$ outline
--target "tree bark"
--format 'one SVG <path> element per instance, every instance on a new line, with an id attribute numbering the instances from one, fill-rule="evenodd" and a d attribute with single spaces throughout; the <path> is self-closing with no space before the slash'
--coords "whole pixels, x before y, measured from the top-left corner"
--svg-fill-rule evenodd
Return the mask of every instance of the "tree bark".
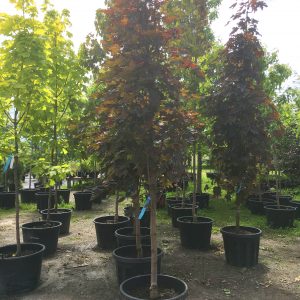
<path id="1" fill-rule="evenodd" d="M 116 223 L 118 222 L 118 218 L 119 214 L 118 215 L 119 205 L 119 191 L 117 191 L 116 194 L 115 207 L 115 211 L 114 222 Z"/>
<path id="2" fill-rule="evenodd" d="M 21 250 L 20 231 L 20 222 L 19 215 L 20 211 L 19 202 L 19 187 L 18 180 L 19 182 L 18 175 L 18 168 L 19 164 L 18 155 L 19 150 L 17 124 L 18 126 L 17 120 L 18 116 L 18 112 L 19 111 L 15 110 L 14 117 L 14 146 L 15 150 L 14 157 L 14 167 L 13 165 L 14 172 L 15 196 L 15 200 L 16 218 L 15 216 L 16 224 L 16 239 L 17 247 L 16 256 L 20 256 L 21 254 Z"/>
<path id="3" fill-rule="evenodd" d="M 150 299 L 154 299 L 158 298 L 159 294 L 157 280 L 157 239 L 156 216 L 156 199 L 157 195 L 156 186 L 156 179 L 151 169 L 150 170 L 149 159 L 147 163 L 148 167 L 148 173 L 149 189 L 151 200 L 151 209 L 150 213 L 151 219 L 150 229 L 151 239 L 151 274 L 150 295 Z"/>
<path id="4" fill-rule="evenodd" d="M 202 162 L 203 164 L 202 158 L 202 154 L 200 145 L 198 145 L 197 159 L 198 163 L 197 170 L 197 193 L 202 193 L 202 168 L 203 170 Z"/>
<path id="5" fill-rule="evenodd" d="M 136 245 L 137 257 L 142 257 L 143 253 L 142 252 L 141 235 L 139 215 L 140 210 L 139 191 L 139 190 L 138 187 L 133 196 L 134 217 L 134 230 L 136 241 Z"/>
<path id="6" fill-rule="evenodd" d="M 193 195 L 192 206 L 192 210 L 193 222 L 195 222 L 197 221 L 196 210 L 196 144 L 194 141 L 193 146 Z"/>

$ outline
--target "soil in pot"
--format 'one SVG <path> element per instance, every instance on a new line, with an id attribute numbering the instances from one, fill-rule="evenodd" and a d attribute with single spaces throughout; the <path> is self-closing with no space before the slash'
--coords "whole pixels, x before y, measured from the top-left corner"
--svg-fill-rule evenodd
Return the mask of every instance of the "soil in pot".
<path id="1" fill-rule="evenodd" d="M 150 279 L 150 275 L 140 275 L 128 279 L 120 285 L 120 300 L 146 300 L 150 299 L 149 295 Z M 183 300 L 188 299 L 188 289 L 187 284 L 183 281 L 175 277 L 164 275 L 158 274 L 158 286 L 159 292 L 161 296 L 157 300 Z"/>
<path id="2" fill-rule="evenodd" d="M 0 208 L 9 209 L 14 208 L 15 206 L 15 192 L 0 192 Z"/>
<path id="3" fill-rule="evenodd" d="M 113 256 L 115 260 L 116 266 L 116 272 L 119 284 L 125 280 L 134 276 L 139 275 L 149 274 L 151 271 L 151 246 L 142 246 L 143 252 L 143 256 L 138 258 L 136 248 L 133 244 L 129 246 L 125 246 L 117 248 L 113 252 Z M 157 264 L 158 270 L 158 275 L 161 270 L 161 259 L 163 255 L 162 249 L 157 249 L 158 260 Z"/>
<path id="4" fill-rule="evenodd" d="M 184 216 L 192 216 L 192 209 L 193 205 L 191 204 L 184 204 L 184 206 L 180 205 L 176 205 L 171 207 L 172 211 L 172 223 L 173 227 L 178 228 L 179 226 L 177 220 L 177 218 Z M 198 206 L 195 207 L 197 214 L 197 210 Z"/>
<path id="5" fill-rule="evenodd" d="M 265 208 L 267 219 L 267 223 L 270 227 L 275 228 L 280 228 L 280 227 L 284 228 L 289 227 L 293 227 L 296 212 L 296 208 L 291 206 L 287 206 L 279 205 L 281 206 L 273 205 L 266 205 Z"/>
<path id="6" fill-rule="evenodd" d="M 115 234 L 115 231 L 120 228 L 127 227 L 129 227 L 131 223 L 129 217 L 123 216 L 119 216 L 117 222 L 114 222 L 114 216 L 103 216 L 101 217 L 95 218 L 94 221 L 96 231 L 97 243 L 98 247 L 104 249 L 115 249 L 117 245 Z"/>
<path id="7" fill-rule="evenodd" d="M 38 191 L 35 189 L 22 189 L 20 190 L 21 202 L 24 203 L 36 203 L 35 197 L 35 193 Z"/>
<path id="8" fill-rule="evenodd" d="M 69 233 L 70 225 L 72 210 L 70 209 L 64 209 L 60 208 L 55 211 L 55 209 L 51 209 L 50 212 L 50 220 L 55 221 L 61 222 L 62 224 L 59 234 L 62 235 L 70 234 Z M 46 220 L 48 211 L 48 209 L 40 211 L 43 220 Z"/>
<path id="9" fill-rule="evenodd" d="M 75 205 L 75 209 L 78 210 L 90 210 L 92 207 L 92 199 L 91 201 L 92 193 L 90 192 L 76 192 L 75 194 L 74 192 Z"/>
<path id="10" fill-rule="evenodd" d="M 48 209 L 48 204 L 49 192 L 39 192 L 35 193 L 35 199 L 37 204 L 37 208 L 39 211 L 43 210 Z M 54 206 L 54 198 L 52 194 L 51 199 L 51 208 L 55 207 Z"/>
<path id="11" fill-rule="evenodd" d="M 36 222 L 27 223 L 22 225 L 23 241 L 26 243 L 32 243 L 34 242 L 39 243 L 45 246 L 44 256 L 48 256 L 52 255 L 56 252 L 57 248 L 59 232 L 60 228 L 63 225 L 59 222 L 55 221 L 40 221 Z"/>
<path id="12" fill-rule="evenodd" d="M 254 266 L 258 263 L 259 247 L 261 233 L 262 233 L 260 229 L 253 227 L 240 226 L 238 229 L 236 226 L 226 226 L 220 229 L 223 237 L 225 255 L 227 263 L 234 266 L 243 267 L 249 267 Z"/>
<path id="13" fill-rule="evenodd" d="M 136 239 L 134 231 L 134 227 L 123 227 L 125 228 L 120 228 L 115 231 L 115 235 L 117 240 L 117 246 L 119 247 L 131 245 L 136 245 Z M 150 234 L 150 228 L 146 227 L 141 227 L 141 243 L 144 245 L 150 245 L 151 241 Z"/>
<path id="14" fill-rule="evenodd" d="M 188 216 L 178 217 L 177 222 L 179 226 L 180 233 L 181 245 L 186 248 L 205 250 L 210 249 L 210 243 L 211 235 L 213 220 L 209 218 L 205 217 L 197 217 L 195 222 L 193 222 L 193 216 L 187 217 Z"/>
<path id="15" fill-rule="evenodd" d="M 43 253 L 45 249 L 44 245 L 34 243 L 30 244 L 21 244 L 22 255 L 18 257 L 12 256 L 16 253 L 17 245 L 8 245 L 0 248 L 0 295 L 10 295 L 16 293 L 24 292 L 32 290 L 39 284 L 41 271 Z"/>

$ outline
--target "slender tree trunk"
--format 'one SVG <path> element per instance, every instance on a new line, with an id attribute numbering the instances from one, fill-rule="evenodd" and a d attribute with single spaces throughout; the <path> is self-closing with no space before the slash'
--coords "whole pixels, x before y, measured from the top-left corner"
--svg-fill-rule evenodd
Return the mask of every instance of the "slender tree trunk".
<path id="1" fill-rule="evenodd" d="M 29 177 L 29 189 L 31 189 L 32 179 L 32 167 L 30 163 Z"/>
<path id="2" fill-rule="evenodd" d="M 159 294 L 157 280 L 157 276 L 158 272 L 157 267 L 157 239 L 156 216 L 156 206 L 157 198 L 156 200 L 157 194 L 157 184 L 155 176 L 150 166 L 149 159 L 147 157 L 147 168 L 148 178 L 149 190 L 151 201 L 151 208 L 150 215 L 151 219 L 150 223 L 151 245 L 151 270 L 150 293 L 150 299 L 155 299 L 159 297 Z"/>
<path id="3" fill-rule="evenodd" d="M 198 145 L 197 159 L 198 163 L 197 170 L 197 193 L 202 193 L 202 171 L 203 167 L 202 162 L 203 164 L 202 158 L 202 154 L 200 145 Z"/>
<path id="4" fill-rule="evenodd" d="M 193 195 L 192 206 L 192 210 L 193 222 L 195 222 L 197 221 L 196 208 L 196 144 L 194 141 L 193 146 Z"/>
<path id="5" fill-rule="evenodd" d="M 139 188 L 137 187 L 132 199 L 133 200 L 134 214 L 134 231 L 136 239 L 136 245 L 137 257 L 142 257 L 143 253 L 142 253 L 141 234 L 139 215 L 140 209 L 139 192 Z"/>
<path id="6" fill-rule="evenodd" d="M 279 195 L 279 173 L 277 169 L 277 167 L 275 171 L 276 181 L 276 202 L 278 207 L 280 206 Z"/>
<path id="7" fill-rule="evenodd" d="M 239 193 L 235 196 L 237 197 L 236 202 L 236 226 L 238 230 L 240 226 L 240 201 L 241 203 L 240 198 L 241 197 Z"/>
<path id="8" fill-rule="evenodd" d="M 52 191 L 50 187 L 49 186 L 48 201 L 48 207 L 46 220 L 49 221 L 50 219 L 50 213 L 51 205 Z"/>
<path id="9" fill-rule="evenodd" d="M 14 172 L 15 196 L 16 222 L 16 239 L 17 247 L 16 256 L 20 256 L 21 255 L 21 251 L 20 230 L 20 220 L 19 215 L 20 211 L 19 202 L 19 186 L 18 181 L 19 183 L 18 174 L 18 169 L 19 163 L 18 156 L 19 150 L 17 126 L 18 125 L 17 120 L 18 116 L 18 112 L 19 111 L 15 110 L 14 117 L 14 151 L 14 164 L 13 168 Z"/>
<path id="10" fill-rule="evenodd" d="M 114 222 L 117 223 L 118 221 L 119 212 L 118 214 L 119 207 L 119 191 L 117 191 L 116 194 L 115 207 L 115 211 Z"/>

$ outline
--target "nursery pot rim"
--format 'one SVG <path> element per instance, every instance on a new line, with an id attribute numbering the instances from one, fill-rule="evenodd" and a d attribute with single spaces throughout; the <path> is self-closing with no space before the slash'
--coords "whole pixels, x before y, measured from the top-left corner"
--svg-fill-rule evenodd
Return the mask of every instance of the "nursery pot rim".
<path id="1" fill-rule="evenodd" d="M 193 221 L 193 216 L 180 216 L 182 217 L 178 217 L 177 220 L 178 223 L 185 223 L 202 224 L 211 224 L 215 221 L 214 220 L 208 217 L 196 216 L 197 220 L 196 222 Z M 190 219 L 191 221 L 192 222 L 188 221 L 185 221 L 180 219 Z M 203 221 L 198 220 L 199 219 L 203 219 Z M 205 219 L 207 220 L 204 220 Z"/>
<path id="2" fill-rule="evenodd" d="M 73 193 L 75 194 L 73 195 L 78 194 L 92 194 L 92 192 L 88 191 L 77 191 Z"/>
<path id="3" fill-rule="evenodd" d="M 41 247 L 41 249 L 33 253 L 32 253 L 25 255 L 16 256 L 7 258 L 1 258 L 0 256 L 0 261 L 4 261 L 4 260 L 8 261 L 17 260 L 27 257 L 30 257 L 37 254 L 44 252 L 45 248 L 46 247 L 42 244 L 38 243 L 21 243 L 21 247 L 22 249 L 22 245 L 36 245 Z M 17 244 L 10 244 L 2 246 L 1 245 L 0 249 L 12 247 L 17 247 Z"/>
<path id="4" fill-rule="evenodd" d="M 136 245 L 125 245 L 127 246 L 122 246 L 117 248 L 113 250 L 112 254 L 115 259 L 118 259 L 118 261 L 126 262 L 135 263 L 143 261 L 147 261 L 151 260 L 151 252 L 149 256 L 137 257 L 129 257 L 118 255 L 117 252 L 122 250 L 123 249 L 127 248 L 131 248 L 134 250 L 136 250 Z M 162 249 L 158 247 L 157 248 L 157 256 L 158 258 L 163 256 L 164 253 Z M 148 248 L 151 250 L 151 245 L 142 245 L 142 248 Z"/>
<path id="5" fill-rule="evenodd" d="M 171 298 L 167 298 L 166 300 L 174 300 L 181 299 L 182 296 L 187 295 L 188 291 L 188 287 L 186 283 L 182 280 L 176 277 L 164 274 L 158 274 L 157 277 L 159 282 L 159 277 L 163 277 L 175 280 L 175 281 L 179 282 L 183 285 L 184 289 L 184 290 L 181 294 L 177 295 L 176 296 Z M 145 300 L 141 298 L 137 298 L 131 295 L 124 291 L 124 286 L 128 281 L 133 280 L 136 278 L 143 277 L 150 277 L 151 279 L 151 274 L 147 274 L 145 275 L 140 275 L 132 277 L 128 279 L 127 279 L 120 284 L 120 290 L 124 295 L 132 300 Z"/>
<path id="6" fill-rule="evenodd" d="M 191 204 L 187 204 L 191 206 L 186 206 L 186 204 L 184 204 L 183 208 L 180 204 L 178 205 L 174 205 L 173 204 L 172 209 L 176 210 L 177 209 L 186 209 L 190 210 L 193 209 L 193 205 Z M 195 205 L 194 208 L 197 209 L 200 207 L 197 205 Z"/>
<path id="7" fill-rule="evenodd" d="M 115 232 L 115 236 L 118 237 L 128 237 L 128 235 L 119 233 L 118 231 L 121 231 L 125 229 L 130 229 L 134 230 L 134 227 L 130 226 L 132 227 L 129 226 L 128 227 L 124 227 L 118 228 Z M 150 236 L 150 233 L 149 231 L 149 234 L 142 234 L 141 232 L 141 237 L 145 237 Z M 148 227 L 140 227 L 141 230 L 144 229 L 148 230 L 147 229 L 150 231 L 150 228 Z"/>
<path id="8" fill-rule="evenodd" d="M 2 191 L 4 192 L 0 192 L 0 194 L 16 194 L 16 192 L 14 191 L 8 191 L 10 192 Z"/>
<path id="9" fill-rule="evenodd" d="M 46 221 L 39 221 L 29 222 L 22 225 L 21 227 L 26 229 L 35 230 L 39 230 L 43 229 L 54 228 L 61 227 L 62 225 L 62 223 L 58 221 L 48 220 L 44 220 Z M 33 227 L 27 226 L 31 224 L 36 224 L 36 225 L 40 224 L 44 224 L 47 223 L 52 223 L 56 224 L 56 225 L 49 227 Z"/>
<path id="10" fill-rule="evenodd" d="M 55 215 L 64 214 L 71 213 L 72 211 L 72 209 L 64 208 L 57 208 L 57 210 L 55 213 L 55 208 L 51 208 L 50 210 L 50 214 Z M 46 214 L 48 213 L 48 209 L 43 209 L 45 210 L 41 210 L 40 213 L 41 214 Z"/>
<path id="11" fill-rule="evenodd" d="M 118 216 L 118 218 L 123 217 L 121 218 L 126 218 L 126 220 L 120 221 L 119 220 L 116 222 L 110 223 L 97 221 L 102 218 L 104 219 L 108 218 L 112 218 L 113 220 L 114 216 L 109 215 L 105 215 L 107 216 L 103 216 L 97 217 L 92 221 L 96 224 L 107 225 L 109 226 L 113 224 L 120 224 L 125 223 L 131 220 L 130 219 L 130 218 L 126 216 Z"/>
<path id="12" fill-rule="evenodd" d="M 257 231 L 255 232 L 251 232 L 250 230 L 248 234 L 246 234 L 225 230 L 227 229 L 231 229 L 238 228 L 234 225 L 229 225 L 221 228 L 220 227 L 220 231 L 222 234 L 226 234 L 228 236 L 235 236 L 241 238 L 256 238 L 254 237 L 259 236 L 262 234 L 262 230 L 256 227 L 248 226 L 240 226 L 238 227 L 244 230 L 248 230 L 250 229 L 253 230 Z"/>
<path id="13" fill-rule="evenodd" d="M 273 210 L 273 211 L 277 210 L 278 212 L 278 210 L 287 211 L 294 211 L 298 208 L 292 207 L 294 206 L 279 205 L 279 206 L 276 204 L 272 205 L 267 205 L 263 207 L 268 210 Z"/>

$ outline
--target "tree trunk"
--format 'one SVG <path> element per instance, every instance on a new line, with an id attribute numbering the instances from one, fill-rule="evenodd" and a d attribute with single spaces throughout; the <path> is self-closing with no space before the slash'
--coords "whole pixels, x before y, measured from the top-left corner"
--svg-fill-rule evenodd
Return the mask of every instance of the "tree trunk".
<path id="1" fill-rule="evenodd" d="M 49 221 L 50 219 L 50 213 L 51 205 L 52 191 L 50 187 L 49 186 L 48 201 L 48 207 L 46 220 Z"/>
<path id="2" fill-rule="evenodd" d="M 275 171 L 276 181 L 276 202 L 278 207 L 280 206 L 279 195 L 279 173 L 277 169 L 277 167 Z"/>
<path id="3" fill-rule="evenodd" d="M 157 272 L 158 274 L 157 265 L 157 236 L 156 219 L 157 185 L 156 179 L 154 173 L 150 167 L 149 158 L 147 158 L 147 167 L 149 191 L 151 200 L 150 223 L 151 246 L 151 270 L 150 293 L 150 299 L 155 299 L 159 297 L 159 294 L 157 280 Z"/>
<path id="4" fill-rule="evenodd" d="M 203 161 L 202 160 L 202 154 L 200 145 L 198 145 L 198 149 L 197 156 L 198 160 L 197 173 L 197 193 L 202 193 L 202 168 L 203 170 L 202 165 Z"/>
<path id="5" fill-rule="evenodd" d="M 19 202 L 19 187 L 18 180 L 19 182 L 18 175 L 18 168 L 19 164 L 18 155 L 19 150 L 18 139 L 17 124 L 18 126 L 17 119 L 18 115 L 18 111 L 16 110 L 15 109 L 14 120 L 14 146 L 15 150 L 14 157 L 14 167 L 13 165 L 14 172 L 15 196 L 15 200 L 16 218 L 15 216 L 16 222 L 16 239 L 17 247 L 16 256 L 20 256 L 21 254 L 21 250 L 20 231 L 20 220 L 19 215 L 20 211 Z"/>
<path id="6" fill-rule="evenodd" d="M 195 222 L 197 221 L 196 210 L 196 144 L 194 141 L 193 146 L 193 195 L 192 206 L 192 210 L 193 222 Z"/>
<path id="7" fill-rule="evenodd" d="M 139 193 L 139 189 L 138 188 L 133 196 L 133 198 L 134 216 L 134 231 L 136 239 L 136 245 L 137 257 L 142 257 L 143 253 L 142 252 L 141 235 L 139 215 L 140 209 Z"/>
<path id="8" fill-rule="evenodd" d="M 115 211 L 114 222 L 116 223 L 118 222 L 118 218 L 119 214 L 118 215 L 119 205 L 119 191 L 117 191 L 116 194 L 115 207 Z"/>
<path id="9" fill-rule="evenodd" d="M 237 194 L 236 210 L 236 226 L 239 230 L 240 224 L 240 194 Z"/>

